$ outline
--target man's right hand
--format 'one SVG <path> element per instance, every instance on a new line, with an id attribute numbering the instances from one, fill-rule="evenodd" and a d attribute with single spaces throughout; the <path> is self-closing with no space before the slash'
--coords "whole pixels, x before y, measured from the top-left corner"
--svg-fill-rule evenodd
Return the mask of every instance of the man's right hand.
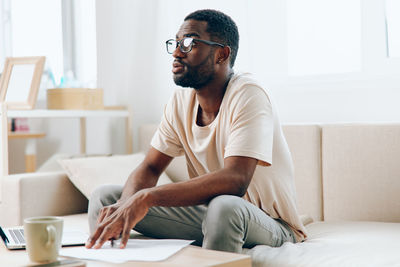
<path id="1" fill-rule="evenodd" d="M 101 223 L 114 213 L 121 205 L 122 204 L 121 200 L 118 200 L 116 203 L 108 206 L 106 206 L 100 209 L 97 221 L 97 225 L 101 224 Z M 119 234 L 118 236 L 115 236 L 114 239 L 118 239 L 119 238 Z"/>
<path id="2" fill-rule="evenodd" d="M 113 221 L 113 217 L 116 217 L 116 211 L 121 209 L 127 201 L 129 199 L 139 191 L 146 188 L 151 188 L 155 186 L 162 171 L 166 168 L 173 158 L 151 147 L 144 160 L 130 175 L 125 185 L 121 196 L 117 203 L 101 208 L 97 217 L 97 224 L 94 230 L 95 233 L 101 225 L 106 224 Z M 122 229 L 120 232 L 114 231 L 115 236 L 108 236 L 109 239 L 119 239 L 122 233 Z M 89 238 L 86 246 L 89 248 L 93 246 L 91 239 Z M 143 217 L 147 212 L 145 210 Z M 137 221 L 132 224 L 135 225 Z"/>
<path id="3" fill-rule="evenodd" d="M 111 206 L 109 210 L 111 214 L 107 215 L 107 210 L 103 210 L 106 214 L 86 243 L 86 248 L 92 248 L 99 249 L 106 242 L 122 235 L 120 244 L 120 248 L 125 248 L 128 241 L 131 229 L 140 221 L 144 218 L 151 206 L 151 195 L 149 192 L 150 189 L 143 189 L 121 203 Z M 114 209 L 117 205 L 118 209 Z"/>

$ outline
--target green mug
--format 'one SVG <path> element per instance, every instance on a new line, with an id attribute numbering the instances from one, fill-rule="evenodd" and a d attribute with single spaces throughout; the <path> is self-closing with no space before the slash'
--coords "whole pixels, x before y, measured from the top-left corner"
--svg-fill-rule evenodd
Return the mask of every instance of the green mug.
<path id="1" fill-rule="evenodd" d="M 43 216 L 39 217 L 35 217 L 27 218 L 24 221 L 24 234 L 26 242 L 26 247 L 29 257 L 32 262 L 49 262 L 56 261 L 58 257 L 61 246 L 62 237 L 63 229 L 63 219 L 59 217 L 49 216 Z"/>

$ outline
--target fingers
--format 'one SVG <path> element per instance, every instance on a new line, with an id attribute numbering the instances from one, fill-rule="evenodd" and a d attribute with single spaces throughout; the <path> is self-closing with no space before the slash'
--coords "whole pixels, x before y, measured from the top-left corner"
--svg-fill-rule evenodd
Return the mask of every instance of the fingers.
<path id="1" fill-rule="evenodd" d="M 95 244 L 98 238 L 101 234 L 103 231 L 103 227 L 99 226 L 95 231 L 89 238 L 85 245 L 86 248 L 92 248 L 94 244 Z"/>
<path id="2" fill-rule="evenodd" d="M 124 229 L 123 229 L 121 241 L 120 246 L 121 249 L 125 248 L 129 238 L 130 234 L 130 232 L 133 227 L 131 227 L 129 221 L 126 221 L 124 225 Z"/>
<path id="3" fill-rule="evenodd" d="M 104 243 L 112 238 L 115 233 L 113 233 L 111 225 L 109 225 L 105 227 L 93 248 L 96 249 L 98 249 L 102 247 Z"/>
<path id="4" fill-rule="evenodd" d="M 100 210 L 97 220 L 97 224 L 100 224 L 103 220 L 106 215 L 106 208 L 104 207 Z"/>
<path id="5" fill-rule="evenodd" d="M 105 242 L 112 239 L 118 239 L 121 233 L 122 223 L 121 218 L 116 218 L 115 215 L 113 219 L 113 217 L 109 218 L 99 225 L 98 227 L 92 236 L 91 236 L 86 244 L 86 248 L 91 248 L 98 249 L 102 247 Z"/>
<path id="6" fill-rule="evenodd" d="M 97 224 L 99 224 L 103 222 L 103 220 L 111 215 L 112 215 L 115 210 L 116 209 L 110 206 L 106 206 L 108 207 L 104 207 L 100 210 L 99 215 L 97 220 Z"/>
<path id="7" fill-rule="evenodd" d="M 121 237 L 121 232 L 119 232 L 119 233 L 114 235 L 112 239 L 117 240 Z"/>
<path id="8" fill-rule="evenodd" d="M 107 220 L 107 218 L 113 214 L 116 209 L 114 207 L 108 206 L 100 209 L 99 215 L 97 218 L 97 225 L 99 226 Z M 91 248 L 96 242 L 99 236 L 102 234 L 103 230 L 104 227 L 97 227 L 96 231 L 95 232 L 88 240 L 85 245 L 86 247 L 87 248 Z M 115 239 L 118 239 L 120 235 L 120 231 L 118 234 L 117 232 L 114 236 Z"/>
<path id="9" fill-rule="evenodd" d="M 113 238 L 118 238 L 122 232 L 122 237 L 120 245 L 120 248 L 125 248 L 127 244 L 130 234 L 131 229 L 147 214 L 148 210 L 147 205 L 141 205 L 141 203 L 136 203 L 134 197 L 133 200 L 126 204 L 127 205 L 108 207 L 101 210 L 98 221 L 100 222 L 97 228 L 92 236 L 87 240 L 86 248 L 92 248 L 92 247 L 96 249 L 101 248 L 104 243 Z"/>
<path id="10" fill-rule="evenodd" d="M 101 224 L 112 212 L 110 212 L 110 208 L 108 207 L 103 207 L 100 211 L 97 220 L 97 224 L 98 226 L 95 231 L 90 237 L 87 241 L 85 245 L 86 248 L 90 248 L 93 247 L 93 246 L 103 231 L 103 227 L 99 227 Z"/>

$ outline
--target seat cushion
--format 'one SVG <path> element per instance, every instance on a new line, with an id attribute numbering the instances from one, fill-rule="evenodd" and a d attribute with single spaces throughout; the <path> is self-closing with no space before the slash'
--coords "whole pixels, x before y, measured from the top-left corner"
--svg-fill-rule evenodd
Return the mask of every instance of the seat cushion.
<path id="1" fill-rule="evenodd" d="M 313 267 L 336 266 L 346 267 L 361 266 L 400 266 L 399 239 L 400 241 L 400 223 L 364 222 L 318 222 L 307 225 L 309 237 L 305 242 L 293 244 L 289 242 L 278 248 L 274 248 L 266 246 L 257 246 L 251 249 L 244 252 L 252 256 L 253 266 L 296 266 Z"/>

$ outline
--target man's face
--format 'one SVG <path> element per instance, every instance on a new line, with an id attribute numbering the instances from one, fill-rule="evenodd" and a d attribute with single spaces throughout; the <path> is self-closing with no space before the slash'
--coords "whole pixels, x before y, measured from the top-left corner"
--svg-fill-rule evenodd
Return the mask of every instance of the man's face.
<path id="1" fill-rule="evenodd" d="M 184 87 L 190 87 L 196 89 L 200 89 L 214 79 L 214 55 L 215 47 L 199 42 L 195 42 L 190 53 L 182 53 L 178 47 L 173 54 L 174 60 L 172 69 L 174 82 L 178 85 Z M 192 20 L 187 20 L 182 25 L 176 36 L 176 40 L 179 41 L 186 37 L 190 37 L 198 39 L 210 40 L 210 35 L 206 32 L 207 22 Z"/>

